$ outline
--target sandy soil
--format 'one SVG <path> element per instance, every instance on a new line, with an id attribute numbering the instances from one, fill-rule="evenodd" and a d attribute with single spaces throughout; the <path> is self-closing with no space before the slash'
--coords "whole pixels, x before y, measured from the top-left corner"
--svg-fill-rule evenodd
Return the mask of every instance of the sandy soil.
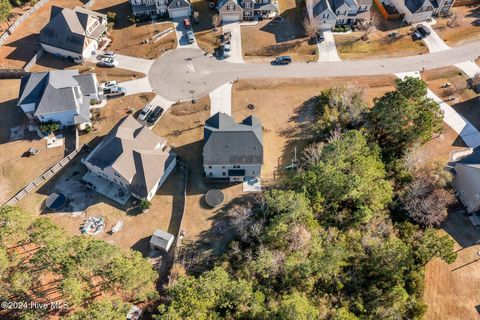
<path id="1" fill-rule="evenodd" d="M 14 33 L 8 38 L 7 43 L 0 47 L 0 68 L 22 68 L 34 55 L 39 48 L 38 39 L 38 34 L 40 31 L 49 21 L 50 12 L 52 5 L 61 7 L 72 8 L 76 6 L 83 6 L 82 2 L 78 0 L 51 0 L 38 11 L 32 15 L 16 29 Z"/>
<path id="2" fill-rule="evenodd" d="M 441 18 L 437 19 L 437 22 L 433 27 L 440 36 L 448 45 L 455 46 L 467 42 L 480 39 L 480 5 L 475 6 L 465 6 L 455 7 L 451 10 L 454 16 L 450 18 Z"/>
<path id="3" fill-rule="evenodd" d="M 18 93 L 20 80 L 0 80 L 0 110 L 2 115 L 0 118 L 0 205 L 1 205 L 32 180 L 37 177 L 63 157 L 64 153 L 64 147 L 47 149 L 46 146 L 46 140 L 38 138 L 37 134 L 26 131 L 24 139 L 10 142 L 10 128 L 18 126 L 26 126 L 27 120 L 23 112 L 16 105 L 16 101 Z M 31 147 L 37 148 L 39 151 L 38 155 L 27 157 L 22 155 Z"/>
<path id="4" fill-rule="evenodd" d="M 242 48 L 245 60 L 251 62 L 262 62 L 269 61 L 273 58 L 280 55 L 290 55 L 296 61 L 317 61 L 317 47 L 315 43 L 309 43 L 302 25 L 303 18 L 302 15 L 302 9 L 298 7 L 295 0 L 281 0 L 279 2 L 281 21 L 267 20 L 261 22 L 255 26 L 242 26 Z"/>

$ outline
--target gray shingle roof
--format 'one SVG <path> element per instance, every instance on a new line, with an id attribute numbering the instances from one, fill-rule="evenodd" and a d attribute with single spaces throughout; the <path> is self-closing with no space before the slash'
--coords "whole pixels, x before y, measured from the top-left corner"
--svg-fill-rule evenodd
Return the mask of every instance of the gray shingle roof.
<path id="1" fill-rule="evenodd" d="M 429 5 L 429 3 L 425 3 L 429 1 L 427 0 L 405 0 L 405 5 L 409 10 L 411 13 L 415 13 L 416 12 L 425 5 Z"/>
<path id="2" fill-rule="evenodd" d="M 100 22 L 88 36 L 86 31 L 89 19 L 89 17 L 96 19 L 105 19 L 105 15 L 86 9 L 79 7 L 75 7 L 74 9 L 62 8 L 52 6 L 51 10 L 50 21 L 40 32 L 40 43 L 49 45 L 73 52 L 81 54 L 83 53 L 84 44 L 86 37 L 96 39 L 106 31 L 106 26 L 101 23 Z"/>
<path id="3" fill-rule="evenodd" d="M 203 159 L 204 165 L 218 165 L 263 164 L 263 154 L 262 127 L 260 122 L 255 116 L 249 116 L 240 123 L 235 123 L 232 117 L 224 113 L 217 113 L 207 120 L 204 129 L 204 136 Z"/>
<path id="4" fill-rule="evenodd" d="M 166 146 L 166 140 L 155 134 L 149 129 L 141 124 L 131 116 L 127 116 L 121 120 L 116 125 L 93 151 L 89 155 L 85 161 L 90 163 L 98 167 L 103 170 L 108 167 L 112 168 L 130 182 L 129 188 L 132 193 L 142 197 L 146 197 L 163 175 L 168 166 L 176 159 L 176 155 L 170 148 Z"/>
<path id="5" fill-rule="evenodd" d="M 326 10 L 331 10 L 330 7 L 328 0 L 313 0 L 312 7 L 313 16 L 316 17 L 320 15 Z"/>
<path id="6" fill-rule="evenodd" d="M 190 7 L 190 3 L 186 0 L 172 0 L 168 7 L 170 9 L 183 8 Z"/>
<path id="7" fill-rule="evenodd" d="M 35 104 L 35 116 L 55 113 L 77 109 L 76 97 L 75 88 L 80 86 L 80 95 L 88 95 L 97 91 L 95 77 L 93 74 L 89 74 L 79 75 L 78 70 L 59 70 L 57 71 L 35 73 L 30 73 L 22 78 L 20 87 L 18 105 L 33 103 Z M 80 114 L 85 117 L 88 113 L 84 110 L 80 110 Z M 89 99 L 82 99 L 87 101 L 82 102 L 90 104 Z"/>

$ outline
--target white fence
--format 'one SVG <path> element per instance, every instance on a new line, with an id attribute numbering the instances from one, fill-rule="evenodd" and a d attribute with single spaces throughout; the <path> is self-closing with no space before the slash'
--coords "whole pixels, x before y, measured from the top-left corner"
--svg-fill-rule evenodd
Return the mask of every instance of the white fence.
<path id="1" fill-rule="evenodd" d="M 0 46 L 2 46 L 10 35 L 13 33 L 18 26 L 34 13 L 37 11 L 47 3 L 50 1 L 48 0 L 42 0 L 37 3 L 30 9 L 26 12 L 11 25 L 0 37 Z"/>

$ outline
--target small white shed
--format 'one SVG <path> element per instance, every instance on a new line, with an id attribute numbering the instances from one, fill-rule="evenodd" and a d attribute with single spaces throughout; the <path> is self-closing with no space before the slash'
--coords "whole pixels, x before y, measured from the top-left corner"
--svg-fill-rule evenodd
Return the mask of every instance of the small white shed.
<path id="1" fill-rule="evenodd" d="M 173 243 L 174 239 L 173 235 L 169 233 L 159 229 L 156 229 L 150 240 L 150 246 L 152 250 L 163 251 L 168 252 L 168 251 Z"/>

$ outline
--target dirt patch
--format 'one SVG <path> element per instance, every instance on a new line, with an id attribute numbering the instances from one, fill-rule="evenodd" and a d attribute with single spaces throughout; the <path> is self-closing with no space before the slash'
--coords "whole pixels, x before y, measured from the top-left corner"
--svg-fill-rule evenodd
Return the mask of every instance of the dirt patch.
<path id="1" fill-rule="evenodd" d="M 301 6 L 297 4 L 295 0 L 283 0 L 279 2 L 281 21 L 269 20 L 263 21 L 255 26 L 242 26 L 242 48 L 245 60 L 251 62 L 262 62 L 269 61 L 273 58 L 280 55 L 290 55 L 296 61 L 301 61 L 308 62 L 317 60 L 317 47 L 315 43 L 309 42 L 302 24 L 303 19 Z"/>
<path id="2" fill-rule="evenodd" d="M 437 18 L 437 23 L 433 27 L 442 39 L 449 45 L 455 46 L 474 40 L 480 39 L 480 5 L 474 6 L 461 6 L 452 8 L 451 11 L 453 15 L 449 18 Z"/>
<path id="3" fill-rule="evenodd" d="M 0 69 L 4 68 L 6 69 L 21 68 L 29 61 L 30 61 L 40 47 L 38 40 L 38 35 L 41 29 L 49 22 L 50 13 L 52 5 L 68 8 L 73 8 L 76 6 L 83 6 L 82 2 L 78 0 L 52 0 L 42 7 L 40 10 L 33 14 L 17 28 L 4 45 L 0 47 Z"/>

